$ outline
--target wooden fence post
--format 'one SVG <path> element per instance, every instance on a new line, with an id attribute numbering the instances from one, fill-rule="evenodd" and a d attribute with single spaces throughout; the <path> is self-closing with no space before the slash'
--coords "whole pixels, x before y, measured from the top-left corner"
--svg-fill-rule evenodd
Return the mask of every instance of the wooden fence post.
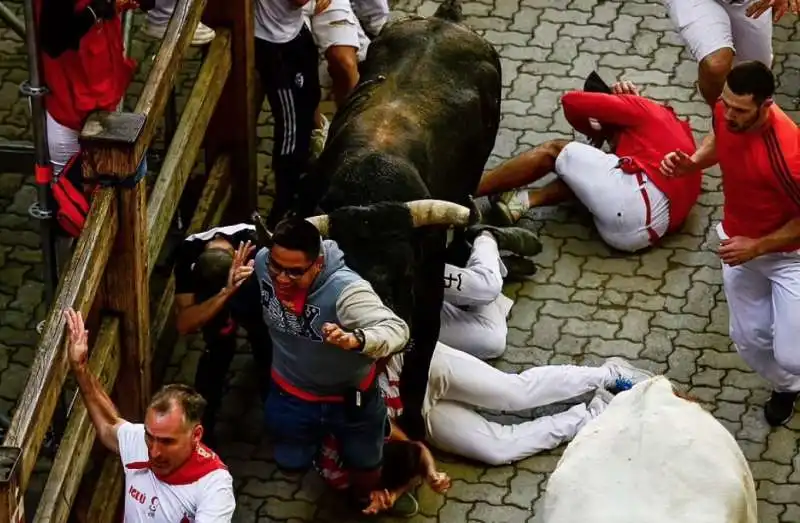
<path id="1" fill-rule="evenodd" d="M 105 300 L 104 307 L 120 314 L 121 358 L 116 390 L 125 392 L 118 395 L 119 411 L 128 420 L 142 420 L 151 393 L 150 344 L 149 334 L 150 320 L 146 186 L 144 178 L 132 186 L 117 186 L 119 228 L 106 270 L 103 295 Z M 132 152 L 142 148 L 137 142 L 144 128 L 146 119 L 143 115 L 127 113 L 108 113 L 97 125 L 85 127 L 81 139 L 82 146 L 93 162 L 95 174 L 114 178 L 118 182 L 130 182 L 135 173 L 129 173 Z M 105 166 L 112 172 L 97 172 L 97 166 Z"/>
<path id="2" fill-rule="evenodd" d="M 24 508 L 24 493 L 20 491 L 19 478 L 21 470 L 22 455 L 20 447 L 6 447 L 0 447 L 0 521 L 12 523 L 25 523 Z"/>
<path id="3" fill-rule="evenodd" d="M 231 30 L 232 46 L 232 68 L 228 80 L 206 134 L 206 173 L 210 172 L 220 154 L 229 153 L 231 160 L 231 181 L 232 193 L 229 219 L 237 221 L 249 221 L 250 214 L 257 209 L 258 190 L 256 160 L 256 121 L 260 107 L 256 103 L 257 79 L 255 71 L 254 36 L 254 9 L 252 0 L 208 0 L 202 21 L 213 28 L 227 28 Z"/>

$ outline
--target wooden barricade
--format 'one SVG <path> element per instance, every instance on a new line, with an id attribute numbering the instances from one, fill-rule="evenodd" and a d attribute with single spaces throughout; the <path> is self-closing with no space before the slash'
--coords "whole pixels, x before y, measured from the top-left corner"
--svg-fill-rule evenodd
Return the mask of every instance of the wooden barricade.
<path id="1" fill-rule="evenodd" d="M 236 201 L 237 217 L 246 217 L 256 208 L 255 127 L 253 6 L 251 0 L 206 0 L 179 0 L 143 90 L 133 112 L 95 113 L 87 120 L 81 136 L 85 176 L 116 180 L 95 193 L 87 221 L 57 290 L 28 380 L 0 451 L 0 521 L 23 522 L 25 493 L 68 373 L 63 310 L 70 306 L 86 315 L 99 310 L 100 324 L 91 348 L 89 367 L 107 391 L 117 391 L 118 409 L 127 420 L 140 421 L 155 386 L 161 382 L 169 353 L 163 340 L 173 335 L 174 272 L 167 281 L 166 289 L 151 303 L 150 279 L 188 179 L 204 148 L 207 179 L 187 233 L 192 233 L 220 223 L 230 201 Z M 65 523 L 71 515 L 79 491 L 84 498 L 77 519 L 94 523 L 110 523 L 117 515 L 123 477 L 118 456 L 103 452 L 95 473 L 80 485 L 97 442 L 95 432 L 79 394 L 72 401 L 68 422 L 33 520 L 38 523 Z M 195 27 L 201 19 L 218 32 L 203 62 L 149 199 L 144 181 L 132 181 L 154 140 Z"/>

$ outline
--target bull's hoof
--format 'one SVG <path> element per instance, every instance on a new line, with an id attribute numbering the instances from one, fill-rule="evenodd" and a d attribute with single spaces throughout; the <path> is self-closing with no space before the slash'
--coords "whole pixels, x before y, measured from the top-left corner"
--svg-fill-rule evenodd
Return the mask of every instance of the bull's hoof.
<path id="1" fill-rule="evenodd" d="M 467 231 L 466 241 L 471 241 L 482 232 L 487 232 L 495 238 L 499 250 L 505 250 L 521 256 L 534 256 L 538 254 L 542 251 L 542 245 L 535 233 L 525 228 L 517 227 L 510 227 L 500 228 L 489 225 L 477 225 L 470 227 Z"/>
<path id="2" fill-rule="evenodd" d="M 511 281 L 522 280 L 530 277 L 536 274 L 537 268 L 533 261 L 523 257 L 514 255 L 500 257 L 508 272 L 506 279 Z"/>

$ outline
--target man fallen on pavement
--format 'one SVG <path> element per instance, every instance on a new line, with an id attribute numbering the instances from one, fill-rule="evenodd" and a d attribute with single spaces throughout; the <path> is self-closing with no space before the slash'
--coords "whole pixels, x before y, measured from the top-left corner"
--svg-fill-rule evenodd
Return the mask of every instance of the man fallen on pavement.
<path id="1" fill-rule="evenodd" d="M 272 386 L 265 405 L 266 423 L 274 443 L 274 455 L 277 465 L 286 472 L 301 472 L 310 467 L 325 436 L 331 432 L 340 441 L 342 458 L 350 473 L 351 493 L 360 511 L 368 506 L 370 493 L 377 490 L 380 481 L 386 410 L 375 382 L 377 361 L 403 349 L 409 338 L 409 326 L 383 303 L 369 283 L 345 265 L 343 254 L 334 241 L 322 241 L 318 231 L 310 222 L 299 218 L 288 218 L 277 225 L 272 236 L 273 247 L 260 249 L 255 260 L 255 271 L 260 288 L 263 319 L 269 330 L 273 349 L 271 374 Z"/>
<path id="2" fill-rule="evenodd" d="M 124 523 L 138 523 L 146 520 L 155 523 L 174 523 L 178 521 L 192 521 L 196 523 L 226 523 L 231 521 L 235 508 L 232 477 L 219 457 L 201 442 L 203 431 L 201 421 L 206 400 L 186 385 L 167 385 L 154 395 L 146 411 L 144 424 L 133 424 L 123 419 L 98 380 L 88 369 L 88 335 L 81 314 L 70 308 L 66 310 L 68 360 L 79 387 L 80 393 L 100 441 L 109 450 L 121 456 L 125 478 Z"/>
<path id="3" fill-rule="evenodd" d="M 202 422 L 204 429 L 204 442 L 213 446 L 216 416 L 221 404 L 227 374 L 236 351 L 237 329 L 240 324 L 246 329 L 258 372 L 262 373 L 258 380 L 262 387 L 262 395 L 265 399 L 271 355 L 260 339 L 267 335 L 256 306 L 232 307 L 232 299 L 244 292 L 253 291 L 249 288 L 239 289 L 253 272 L 253 258 L 257 237 L 254 226 L 247 223 L 215 228 L 188 236 L 178 248 L 175 266 L 175 286 L 176 324 L 179 333 L 185 335 L 201 330 L 205 346 L 195 374 L 194 387 L 208 402 Z M 256 304 L 257 298 L 252 298 L 252 304 Z"/>
<path id="4" fill-rule="evenodd" d="M 701 184 L 701 173 L 698 169 L 681 178 L 669 178 L 660 173 L 659 165 L 664 155 L 676 149 L 686 150 L 689 155 L 697 148 L 688 122 L 679 120 L 672 109 L 641 96 L 637 87 L 629 82 L 616 83 L 610 89 L 594 72 L 587 80 L 584 91 L 571 91 L 561 98 L 566 119 L 577 131 L 589 137 L 595 146 L 569 140 L 551 140 L 502 164 L 483 175 L 476 196 L 490 195 L 527 186 L 554 171 L 559 178 L 545 187 L 502 194 L 496 203 L 498 223 L 505 225 L 516 222 L 529 207 L 552 205 L 577 198 L 592 214 L 598 232 L 606 244 L 621 251 L 635 252 L 657 244 L 666 234 L 680 229 L 699 195 Z M 598 147 L 608 141 L 613 153 L 606 153 Z"/>
<path id="5" fill-rule="evenodd" d="M 469 229 L 467 238 L 472 242 L 469 257 L 464 267 L 449 263 L 445 265 L 444 284 L 444 300 L 441 313 L 441 326 L 439 339 L 442 343 L 466 352 L 480 359 L 490 359 L 500 357 L 506 349 L 507 325 L 506 320 L 514 301 L 502 294 L 503 280 L 509 272 L 500 257 L 500 250 L 507 250 L 521 256 L 534 256 L 540 252 L 542 247 L 535 233 L 520 227 L 498 228 L 479 224 Z"/>

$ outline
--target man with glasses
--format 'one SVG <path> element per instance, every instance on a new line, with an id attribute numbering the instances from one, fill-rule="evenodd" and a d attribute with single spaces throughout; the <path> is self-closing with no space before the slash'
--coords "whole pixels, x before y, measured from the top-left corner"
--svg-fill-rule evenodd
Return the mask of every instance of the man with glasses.
<path id="1" fill-rule="evenodd" d="M 380 480 L 384 437 L 387 426 L 386 408 L 376 385 L 376 361 L 403 349 L 409 338 L 409 326 L 384 305 L 369 283 L 345 265 L 343 253 L 333 240 L 322 241 L 318 231 L 311 223 L 300 218 L 289 218 L 278 224 L 274 231 L 272 247 L 261 249 L 255 258 L 255 270 L 260 288 L 263 319 L 270 333 L 273 356 L 271 372 L 272 383 L 265 407 L 266 422 L 274 442 L 274 457 L 279 467 L 286 472 L 302 472 L 309 468 L 317 455 L 324 437 L 331 433 L 341 444 L 340 452 L 344 465 L 350 473 L 352 499 L 361 511 L 368 506 L 370 492 L 377 489 Z"/>

